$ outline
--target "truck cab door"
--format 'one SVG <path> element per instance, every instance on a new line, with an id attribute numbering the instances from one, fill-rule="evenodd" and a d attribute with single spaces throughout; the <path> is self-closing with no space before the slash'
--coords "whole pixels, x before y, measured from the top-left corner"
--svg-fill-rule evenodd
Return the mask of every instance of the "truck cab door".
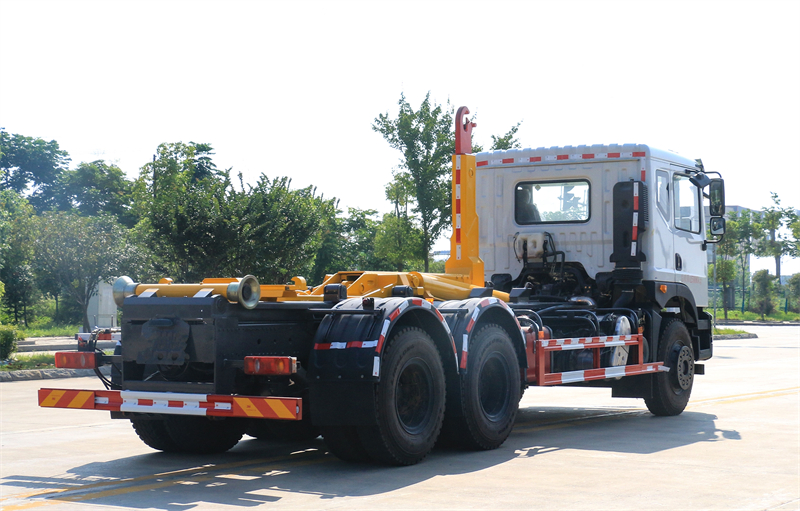
<path id="1" fill-rule="evenodd" d="M 707 255 L 703 248 L 705 239 L 701 190 L 690 181 L 690 175 L 676 171 L 672 176 L 669 188 L 671 193 L 674 265 L 675 281 L 686 285 L 692 293 L 697 306 L 708 306 L 708 289 L 707 278 L 708 266 Z"/>

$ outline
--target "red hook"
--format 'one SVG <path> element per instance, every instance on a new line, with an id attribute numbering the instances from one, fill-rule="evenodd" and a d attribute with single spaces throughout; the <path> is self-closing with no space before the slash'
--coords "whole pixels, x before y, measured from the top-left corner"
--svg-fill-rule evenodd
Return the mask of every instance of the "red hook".
<path id="1" fill-rule="evenodd" d="M 468 154 L 472 152 L 472 145 L 471 136 L 472 128 L 477 126 L 475 122 L 470 122 L 466 115 L 470 113 L 468 107 L 463 106 L 458 109 L 456 115 L 455 130 L 455 154 Z"/>

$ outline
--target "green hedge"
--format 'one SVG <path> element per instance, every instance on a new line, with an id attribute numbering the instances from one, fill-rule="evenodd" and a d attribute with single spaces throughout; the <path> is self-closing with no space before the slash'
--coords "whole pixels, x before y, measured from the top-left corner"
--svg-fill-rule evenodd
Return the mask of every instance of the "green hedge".
<path id="1" fill-rule="evenodd" d="M 6 360 L 17 350 L 17 341 L 23 340 L 21 333 L 13 327 L 9 326 L 0 325 L 0 360 Z"/>

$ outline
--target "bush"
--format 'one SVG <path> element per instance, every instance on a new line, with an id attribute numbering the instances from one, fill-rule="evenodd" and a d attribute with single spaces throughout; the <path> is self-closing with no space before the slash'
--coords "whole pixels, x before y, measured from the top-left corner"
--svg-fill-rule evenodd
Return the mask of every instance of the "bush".
<path id="1" fill-rule="evenodd" d="M 0 360 L 7 360 L 17 348 L 17 341 L 24 340 L 19 331 L 10 326 L 0 325 Z"/>

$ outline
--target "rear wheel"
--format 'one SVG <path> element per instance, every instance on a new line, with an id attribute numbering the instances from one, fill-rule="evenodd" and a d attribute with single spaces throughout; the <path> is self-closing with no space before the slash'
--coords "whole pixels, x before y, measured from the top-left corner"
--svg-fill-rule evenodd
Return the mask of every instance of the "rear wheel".
<path id="1" fill-rule="evenodd" d="M 246 421 L 235 419 L 227 419 L 213 420 L 206 417 L 182 416 L 169 416 L 164 421 L 165 427 L 177 448 L 183 452 L 203 454 L 224 452 L 236 445 L 243 435 L 246 427 Z"/>
<path id="2" fill-rule="evenodd" d="M 402 330 L 393 336 L 387 345 L 382 366 L 382 376 L 375 393 L 376 426 L 359 427 L 359 436 L 366 450 L 374 460 L 390 464 L 410 465 L 421 461 L 432 448 L 441 429 L 445 406 L 445 377 L 440 357 L 431 337 L 420 328 L 410 327 Z"/>
<path id="3" fill-rule="evenodd" d="M 659 354 L 658 359 L 670 368 L 669 372 L 659 372 L 654 378 L 653 398 L 646 398 L 645 403 L 652 414 L 659 416 L 673 416 L 682 413 L 689 401 L 693 385 L 694 369 L 694 356 L 689 333 L 683 322 L 677 319 L 673 319 L 664 325 L 659 343 Z"/>
<path id="4" fill-rule="evenodd" d="M 136 419 L 132 419 L 131 422 L 134 429 L 138 436 L 145 444 L 154 449 L 166 452 L 177 452 L 181 450 L 173 440 L 166 428 L 164 420 Z"/>
<path id="5" fill-rule="evenodd" d="M 508 333 L 498 325 L 487 325 L 474 334 L 468 359 L 467 374 L 463 377 L 461 386 L 463 417 L 463 428 L 460 436 L 461 442 L 465 447 L 485 450 L 497 448 L 505 441 L 513 428 L 521 396 L 521 387 L 519 362 Z"/>

